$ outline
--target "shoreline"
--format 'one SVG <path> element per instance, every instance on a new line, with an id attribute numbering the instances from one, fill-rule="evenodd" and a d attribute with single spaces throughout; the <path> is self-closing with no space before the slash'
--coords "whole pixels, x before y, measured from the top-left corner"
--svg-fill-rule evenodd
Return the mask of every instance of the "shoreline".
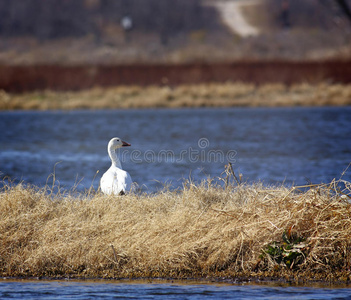
<path id="1" fill-rule="evenodd" d="M 306 287 L 331 287 L 340 288 L 344 287 L 346 288 L 351 287 L 351 281 L 347 282 L 341 281 L 313 280 L 300 280 L 296 281 L 293 279 L 289 280 L 282 278 L 258 278 L 254 277 L 250 278 L 246 277 L 230 278 L 210 278 L 206 277 L 196 278 L 169 278 L 151 277 L 129 278 L 107 278 L 93 277 L 89 278 L 85 277 L 77 277 L 63 276 L 61 277 L 0 277 L 0 281 L 23 281 L 27 282 L 34 281 L 38 282 L 43 281 L 60 281 L 83 282 L 99 282 L 110 283 L 112 282 L 133 284 L 136 283 L 169 283 L 192 284 L 226 284 L 233 285 L 237 284 L 258 285 L 278 285 Z"/>
<path id="2" fill-rule="evenodd" d="M 95 110 L 108 109 L 175 108 L 222 107 L 286 107 L 309 106 L 313 107 L 322 106 L 351 106 L 351 84 L 340 84 L 322 83 L 314 84 L 302 83 L 288 86 L 280 83 L 258 85 L 239 82 L 229 83 L 217 83 L 170 86 L 121 86 L 104 88 L 98 87 L 80 91 L 55 91 L 49 90 L 30 92 L 19 94 L 0 91 L 0 111 L 17 110 L 65 110 L 88 109 Z"/>

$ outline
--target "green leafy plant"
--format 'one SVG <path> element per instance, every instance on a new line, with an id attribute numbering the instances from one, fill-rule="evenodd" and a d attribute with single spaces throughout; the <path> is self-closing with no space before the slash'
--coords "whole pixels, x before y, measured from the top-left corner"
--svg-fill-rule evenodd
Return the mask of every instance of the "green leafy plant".
<path id="1" fill-rule="evenodd" d="M 303 237 L 295 233 L 292 233 L 292 226 L 282 234 L 282 241 L 275 241 L 267 245 L 262 254 L 261 257 L 262 258 L 267 255 L 275 262 L 280 265 L 283 264 L 289 268 L 292 269 L 304 262 L 307 252 L 307 244 L 305 243 L 306 239 Z"/>

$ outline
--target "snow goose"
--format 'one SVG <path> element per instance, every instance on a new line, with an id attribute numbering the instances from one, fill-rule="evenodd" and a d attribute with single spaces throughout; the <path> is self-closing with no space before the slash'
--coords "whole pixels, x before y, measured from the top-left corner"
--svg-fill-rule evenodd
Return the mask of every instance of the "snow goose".
<path id="1" fill-rule="evenodd" d="M 131 177 L 127 172 L 123 170 L 119 159 L 116 150 L 122 147 L 131 146 L 130 144 L 123 141 L 120 138 L 116 137 L 110 140 L 108 144 L 108 153 L 112 163 L 111 167 L 104 173 L 100 181 L 100 186 L 103 193 L 108 195 L 112 194 L 119 195 L 123 195 L 132 188 L 132 181 Z"/>

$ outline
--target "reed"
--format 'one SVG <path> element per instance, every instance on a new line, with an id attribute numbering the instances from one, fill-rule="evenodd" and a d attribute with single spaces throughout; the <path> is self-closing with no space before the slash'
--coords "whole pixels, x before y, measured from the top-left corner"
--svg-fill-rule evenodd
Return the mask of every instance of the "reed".
<path id="1" fill-rule="evenodd" d="M 182 85 L 173 87 L 167 86 L 150 86 L 146 87 L 136 86 L 122 86 L 106 88 L 93 88 L 89 90 L 74 92 L 41 91 L 22 94 L 10 94 L 0 90 L 0 110 L 37 110 L 60 109 L 66 110 L 79 109 L 116 109 L 139 108 L 156 108 L 161 107 L 170 108 L 193 107 L 236 107 L 240 106 L 251 107 L 263 106 L 268 107 L 301 106 L 340 106 L 351 105 L 351 84 L 334 84 L 320 83 L 315 85 L 304 83 L 288 86 L 281 84 L 267 84 L 257 86 L 253 84 L 235 82 L 237 83 L 216 83 L 192 85 Z"/>
<path id="2" fill-rule="evenodd" d="M 289 187 L 241 183 L 238 177 L 232 179 L 230 167 L 222 185 L 209 180 L 198 184 L 186 180 L 182 190 L 171 191 L 166 189 L 155 194 L 129 194 L 123 197 L 107 196 L 91 190 L 85 194 L 69 193 L 60 190 L 57 186 L 41 188 L 21 184 L 13 185 L 4 182 L 0 194 L 0 276 L 38 277 L 117 278 L 138 278 L 142 277 L 173 278 L 280 278 L 305 281 L 310 280 L 351 281 L 351 206 L 350 201 L 351 183 L 339 179 L 326 184 Z"/>

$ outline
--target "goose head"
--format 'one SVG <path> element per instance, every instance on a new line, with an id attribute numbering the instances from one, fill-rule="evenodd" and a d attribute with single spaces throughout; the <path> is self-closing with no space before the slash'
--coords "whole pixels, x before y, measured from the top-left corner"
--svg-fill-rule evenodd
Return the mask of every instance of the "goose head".
<path id="1" fill-rule="evenodd" d="M 123 147 L 130 146 L 132 145 L 124 141 L 117 137 L 114 137 L 116 138 L 112 138 L 109 142 L 108 147 L 109 150 L 113 150 Z"/>

